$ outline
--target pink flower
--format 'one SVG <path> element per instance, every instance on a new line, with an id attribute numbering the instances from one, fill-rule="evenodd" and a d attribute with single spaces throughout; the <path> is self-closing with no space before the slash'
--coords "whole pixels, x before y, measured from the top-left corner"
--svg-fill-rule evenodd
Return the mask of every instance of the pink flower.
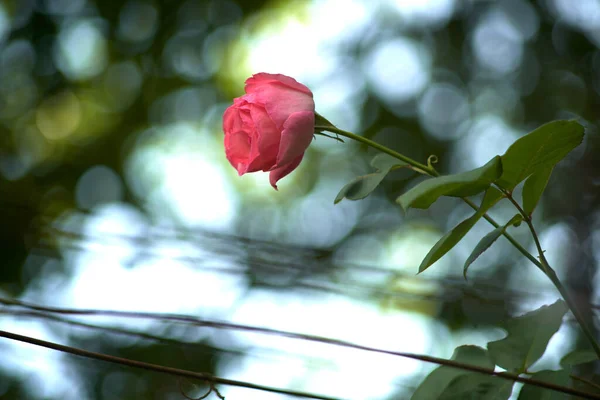
<path id="1" fill-rule="evenodd" d="M 223 116 L 224 143 L 227 158 L 240 176 L 246 173 L 261 171 L 270 171 L 269 179 L 272 186 L 277 190 L 277 182 L 298 167 L 313 137 L 315 116 L 315 106 L 312 93 L 309 89 L 292 78 L 279 74 L 258 73 L 247 79 L 245 86 L 245 95 L 234 99 L 234 104 L 227 108 Z"/>

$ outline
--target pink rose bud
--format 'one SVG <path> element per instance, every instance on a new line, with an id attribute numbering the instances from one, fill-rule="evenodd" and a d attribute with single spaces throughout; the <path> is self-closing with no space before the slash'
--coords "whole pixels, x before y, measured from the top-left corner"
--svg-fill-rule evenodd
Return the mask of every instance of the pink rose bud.
<path id="1" fill-rule="evenodd" d="M 224 112 L 223 119 L 224 141 L 226 156 L 240 176 L 246 173 L 261 171 L 270 171 L 269 179 L 272 186 L 277 189 L 276 183 L 297 168 L 313 138 L 315 121 L 315 106 L 312 93 L 308 88 L 290 77 L 279 74 L 258 73 L 247 79 L 245 86 L 245 95 L 234 99 L 234 103 Z"/>

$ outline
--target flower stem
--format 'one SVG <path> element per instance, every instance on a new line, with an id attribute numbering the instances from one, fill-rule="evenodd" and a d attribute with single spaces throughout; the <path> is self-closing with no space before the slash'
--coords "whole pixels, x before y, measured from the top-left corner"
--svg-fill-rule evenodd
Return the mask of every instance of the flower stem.
<path id="1" fill-rule="evenodd" d="M 511 193 L 499 188 L 505 195 L 515 206 L 528 226 L 534 240 L 539 256 L 539 261 L 509 234 L 505 230 L 502 234 L 513 246 L 547 276 L 558 291 L 575 317 L 584 334 L 592 346 L 599 359 L 600 359 L 600 347 L 591 330 L 588 326 L 583 316 L 577 307 L 575 302 L 561 282 L 555 272 L 549 264 L 545 256 L 531 218 L 514 199 Z M 389 148 L 367 138 L 340 129 L 336 127 L 324 118 L 317 114 L 317 125 L 314 130 L 325 130 L 360 142 L 409 164 L 416 170 L 433 177 L 437 177 L 440 175 L 433 167 L 424 165 Z M 497 229 L 500 225 L 486 213 L 482 216 Z M 466 197 L 461 199 L 474 210 L 478 210 L 478 206 Z"/>
<path id="2" fill-rule="evenodd" d="M 547 260 L 536 230 L 535 229 L 531 216 L 524 211 L 517 201 L 513 197 L 511 192 L 501 189 L 507 198 L 515 207 L 522 216 L 530 231 L 534 241 L 538 254 L 539 260 L 535 263 L 551 281 L 559 292 L 573 314 L 584 334 L 592 346 L 594 351 L 600 360 L 600 346 L 577 306 L 574 300 L 560 281 L 556 273 Z"/>
<path id="3" fill-rule="evenodd" d="M 418 162 L 391 149 L 367 138 L 342 130 L 332 125 L 327 125 L 325 126 L 315 126 L 315 130 L 325 130 L 349 138 L 367 145 L 384 153 L 385 153 L 410 165 L 417 170 L 431 176 L 438 176 L 439 174 L 431 167 Z"/>

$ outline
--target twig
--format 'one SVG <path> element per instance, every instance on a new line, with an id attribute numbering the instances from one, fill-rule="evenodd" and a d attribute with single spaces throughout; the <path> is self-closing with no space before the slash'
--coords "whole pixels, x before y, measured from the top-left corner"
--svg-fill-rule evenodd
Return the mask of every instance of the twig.
<path id="1" fill-rule="evenodd" d="M 82 310 L 40 306 L 14 300 L 0 299 L 0 303 L 28 308 L 41 311 L 74 315 L 96 315 L 132 318 L 144 318 L 159 319 L 186 323 L 218 329 L 228 329 L 259 333 L 328 344 L 342 347 L 403 357 L 497 377 L 544 388 L 589 399 L 595 399 L 600 400 L 600 395 L 593 394 L 570 388 L 505 372 L 497 372 L 491 369 L 465 364 L 451 360 L 424 355 L 380 349 L 353 343 L 341 340 L 268 328 L 205 320 L 185 315 L 161 314 L 104 310 Z M 95 353 L 17 335 L 20 339 L 15 338 L 15 334 L 0 331 L 0 336 L 9 337 L 4 334 L 12 335 L 15 339 L 43 346 L 57 349 L 80 355 L 83 353 L 95 355 L 90 358 L 102 359 L 109 361 L 114 358 L 112 356 L 100 355 L 109 359 L 95 357 L 99 353 Z M 182 370 L 183 374 L 178 376 L 200 379 L 207 382 L 226 383 L 222 378 L 212 378 L 207 375 Z M 243 385 L 253 385 L 245 382 L 231 381 L 236 382 L 236 386 L 240 386 L 270 391 L 275 390 L 283 390 L 256 385 L 252 387 Z M 145 363 L 114 357 L 117 360 L 124 361 L 118 363 L 144 368 Z M 174 374 L 180 370 L 148 364 L 152 366 L 153 370 Z M 322 399 L 326 397 L 307 397 Z M 153 369 L 154 368 L 166 368 L 165 370 Z M 60 346 L 58 348 L 44 345 Z M 77 352 L 67 351 L 73 349 Z M 128 364 L 129 360 L 134 364 Z M 31 342 L 27 339 L 35 341 Z"/>
<path id="2" fill-rule="evenodd" d="M 290 396 L 321 400 L 338 400 L 337 398 L 296 391 L 277 388 L 240 381 L 222 378 L 206 374 L 164 366 L 132 360 L 72 347 L 0 330 L 0 337 L 27 343 L 71 354 L 87 358 L 99 360 L 145 370 L 164 373 L 175 376 L 200 380 L 212 384 L 222 384 L 288 395 Z"/>

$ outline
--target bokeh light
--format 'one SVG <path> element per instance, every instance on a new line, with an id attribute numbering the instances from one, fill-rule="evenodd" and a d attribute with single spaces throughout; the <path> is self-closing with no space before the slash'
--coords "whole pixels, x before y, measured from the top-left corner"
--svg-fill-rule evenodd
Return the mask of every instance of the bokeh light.
<path id="1" fill-rule="evenodd" d="M 69 79 L 76 80 L 81 80 L 88 79 L 97 75 L 103 71 L 107 64 L 107 55 L 106 42 L 104 36 L 101 31 L 101 22 L 92 20 L 80 20 L 69 23 L 62 27 L 58 40 L 55 56 L 55 61 L 58 67 Z"/>

